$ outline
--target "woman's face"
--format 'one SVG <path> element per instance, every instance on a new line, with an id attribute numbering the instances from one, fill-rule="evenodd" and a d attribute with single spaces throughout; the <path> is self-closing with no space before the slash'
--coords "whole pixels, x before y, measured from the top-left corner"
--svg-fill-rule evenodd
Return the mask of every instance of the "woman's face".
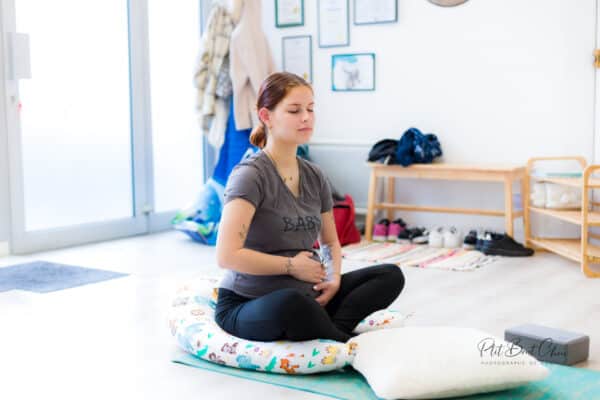
<path id="1" fill-rule="evenodd" d="M 286 97 L 276 106 L 274 110 L 267 112 L 269 113 L 267 124 L 270 128 L 269 133 L 279 140 L 289 143 L 300 145 L 308 142 L 312 136 L 314 123 L 314 106 L 313 93 L 310 88 L 303 86 L 299 86 L 290 90 Z"/>

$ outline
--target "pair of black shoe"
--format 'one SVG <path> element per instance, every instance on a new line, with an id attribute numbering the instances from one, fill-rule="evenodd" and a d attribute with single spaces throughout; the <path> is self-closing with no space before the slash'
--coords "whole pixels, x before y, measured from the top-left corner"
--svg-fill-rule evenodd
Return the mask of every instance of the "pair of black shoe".
<path id="1" fill-rule="evenodd" d="M 427 229 L 423 227 L 414 227 L 412 228 L 406 228 L 398 234 L 397 239 L 398 242 L 411 242 L 417 244 L 426 244 L 428 241 L 428 237 L 429 233 Z"/>
<path id="2" fill-rule="evenodd" d="M 497 255 L 511 257 L 525 257 L 534 255 L 534 250 L 526 247 L 512 238 L 512 237 L 505 233 L 501 234 L 493 232 L 485 232 L 483 237 L 478 237 L 476 231 L 471 231 L 465 239 L 465 244 L 475 242 L 475 249 L 487 255 Z"/>

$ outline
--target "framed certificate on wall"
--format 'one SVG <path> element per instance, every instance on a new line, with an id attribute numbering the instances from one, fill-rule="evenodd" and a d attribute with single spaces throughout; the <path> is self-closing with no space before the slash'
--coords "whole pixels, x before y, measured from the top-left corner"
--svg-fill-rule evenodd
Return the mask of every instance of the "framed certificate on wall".
<path id="1" fill-rule="evenodd" d="M 354 24 L 359 25 L 389 23 L 397 22 L 398 18 L 398 13 L 397 0 L 354 0 Z"/>
<path id="2" fill-rule="evenodd" d="M 355 54 L 344 54 L 332 55 L 332 91 L 375 91 L 375 53 L 357 53 Z"/>
<path id="3" fill-rule="evenodd" d="M 305 35 L 301 36 L 291 36 L 282 38 L 282 65 L 283 71 L 290 72 L 300 76 L 310 83 L 313 81 L 312 64 L 312 37 L 309 35 Z"/>
<path id="4" fill-rule="evenodd" d="M 276 27 L 280 28 L 289 27 L 300 26 L 304 25 L 304 0 L 275 0 L 275 9 Z M 256 0 L 249 0 L 254 1 Z"/>
<path id="5" fill-rule="evenodd" d="M 349 9 L 348 0 L 318 0 L 318 37 L 319 47 L 332 47 L 347 46 L 350 44 L 349 33 Z"/>

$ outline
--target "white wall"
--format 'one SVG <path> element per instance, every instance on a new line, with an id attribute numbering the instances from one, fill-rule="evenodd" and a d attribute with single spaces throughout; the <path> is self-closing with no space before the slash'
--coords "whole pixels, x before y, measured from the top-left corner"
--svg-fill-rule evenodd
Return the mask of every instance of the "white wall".
<path id="1" fill-rule="evenodd" d="M 314 141 L 372 142 L 385 137 L 399 137 L 406 128 L 413 126 L 438 134 L 442 142 L 446 160 L 453 162 L 522 162 L 537 154 L 580 154 L 592 158 L 594 76 L 592 54 L 595 44 L 595 0 L 472 0 L 456 8 L 437 7 L 424 0 L 398 0 L 399 20 L 394 24 L 356 26 L 352 24 L 352 0 L 350 0 L 350 46 L 330 49 L 318 48 L 316 0 L 305 0 L 305 27 L 275 29 L 273 0 L 263 0 L 263 26 L 271 44 L 277 65 L 281 67 L 281 36 L 302 34 L 313 34 L 314 84 L 316 95 L 318 124 Z M 377 58 L 377 87 L 374 93 L 332 92 L 330 78 L 331 53 L 374 52 Z"/>
<path id="2" fill-rule="evenodd" d="M 263 1 L 263 27 L 270 41 L 277 66 L 281 67 L 281 36 L 308 34 L 313 35 L 313 62 L 317 123 L 313 142 L 320 143 L 372 144 L 381 138 L 398 138 L 410 125 L 437 134 L 441 141 L 447 162 L 503 162 L 524 164 L 530 156 L 580 154 L 592 161 L 594 130 L 594 74 L 592 52 L 595 46 L 595 0 L 472 0 L 456 8 L 437 7 L 425 0 L 398 0 L 399 20 L 394 24 L 353 26 L 352 4 L 350 0 L 350 47 L 318 48 L 316 0 L 305 0 L 305 26 L 277 29 L 274 23 L 274 1 Z M 376 92 L 331 92 L 331 54 L 374 51 L 377 59 Z M 450 205 L 464 204 L 466 197 L 475 199 L 470 206 L 503 208 L 501 188 L 488 185 L 439 184 L 415 188 L 414 197 L 432 204 L 440 199 Z M 447 216 L 446 220 L 452 223 L 470 223 L 473 217 Z M 500 218 L 485 218 L 477 224 L 503 226 Z M 414 216 L 414 223 L 427 223 L 427 217 Z"/>

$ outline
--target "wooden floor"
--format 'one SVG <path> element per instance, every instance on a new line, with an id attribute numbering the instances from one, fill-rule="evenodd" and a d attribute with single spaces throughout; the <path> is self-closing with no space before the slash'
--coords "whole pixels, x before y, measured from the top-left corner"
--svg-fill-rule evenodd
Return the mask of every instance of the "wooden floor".
<path id="1" fill-rule="evenodd" d="M 454 272 L 408 268 L 403 270 L 407 279 L 406 289 L 398 300 L 396 306 L 401 310 L 414 311 L 415 315 L 407 321 L 407 325 L 452 325 L 478 328 L 503 338 L 505 329 L 525 323 L 533 323 L 590 335 L 590 359 L 576 366 L 600 371 L 600 279 L 585 278 L 579 270 L 578 264 L 548 252 L 541 252 L 530 258 L 505 258 L 471 272 Z"/>
<path id="2" fill-rule="evenodd" d="M 177 231 L 25 256 L 0 258 L 0 267 L 33 260 L 44 260 L 129 273 L 128 277 L 46 294 L 12 291 L 0 293 L 0 374 L 3 378 L 0 387 L 0 399 L 58 398 L 65 399 L 99 399 L 114 398 L 167 399 L 175 396 L 179 399 L 284 398 L 293 400 L 325 398 L 320 396 L 217 374 L 170 363 L 171 358 L 178 351 L 168 331 L 166 313 L 175 289 L 188 279 L 201 275 L 216 275 L 221 272 L 215 263 L 214 248 L 196 244 Z M 393 306 L 401 311 L 415 314 L 408 320 L 407 325 L 449 325 L 479 328 L 501 337 L 505 328 L 528 322 L 585 333 L 591 336 L 590 360 L 577 366 L 600 371 L 600 280 L 586 279 L 575 264 L 550 253 L 542 253 L 531 258 L 504 259 L 471 272 L 456 272 L 410 268 L 404 269 L 407 284 L 404 291 Z M 346 269 L 356 268 L 347 264 Z"/>

